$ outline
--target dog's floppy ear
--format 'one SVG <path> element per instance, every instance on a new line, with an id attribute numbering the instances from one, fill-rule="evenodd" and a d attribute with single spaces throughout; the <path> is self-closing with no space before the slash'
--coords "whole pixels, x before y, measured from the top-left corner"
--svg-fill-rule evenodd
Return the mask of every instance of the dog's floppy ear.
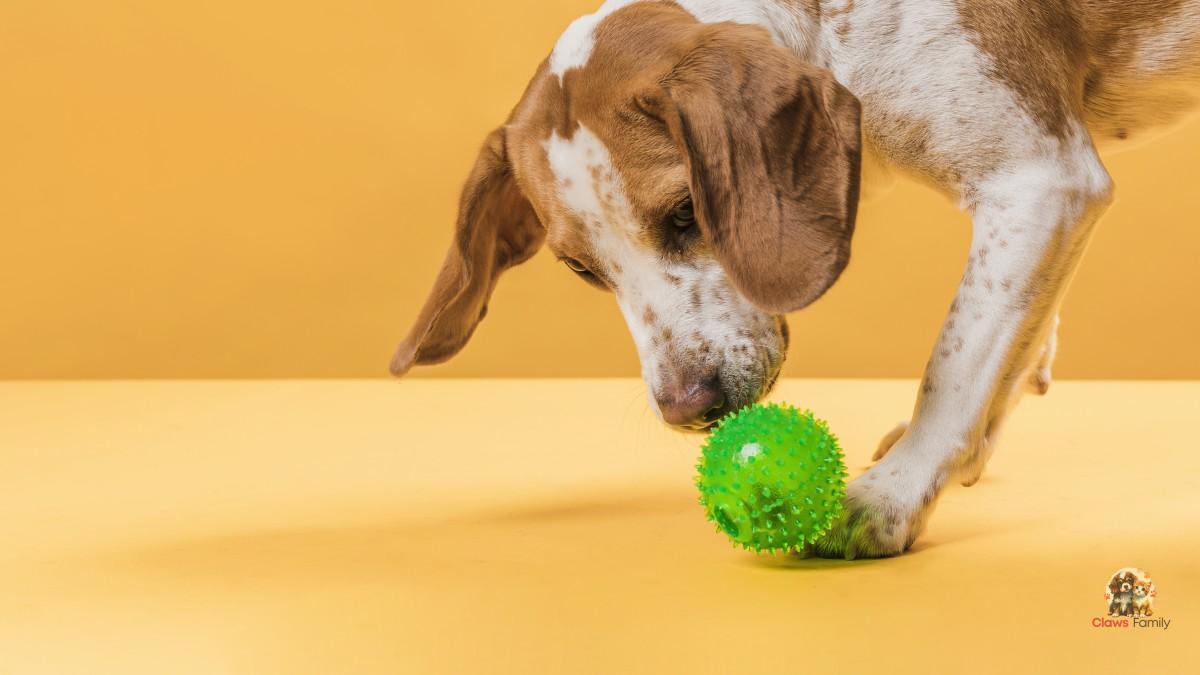
<path id="1" fill-rule="evenodd" d="M 530 203 L 516 185 L 506 151 L 504 126 L 488 135 L 462 191 L 454 239 L 433 287 L 412 329 L 400 344 L 391 362 L 391 374 L 401 376 L 415 364 L 431 364 L 445 361 L 461 350 L 486 312 L 488 301 L 498 278 L 503 271 L 530 258 L 543 242 L 545 232 Z"/>
<path id="2" fill-rule="evenodd" d="M 702 232 L 736 287 L 753 303 L 774 314 L 800 309 L 818 298 L 836 279 L 848 262 L 857 206 L 861 149 L 859 101 L 826 70 L 804 62 L 773 42 L 765 29 L 727 23 L 704 26 L 686 54 L 662 83 L 662 92 L 641 103 L 661 113 L 687 162 L 694 206 Z"/>

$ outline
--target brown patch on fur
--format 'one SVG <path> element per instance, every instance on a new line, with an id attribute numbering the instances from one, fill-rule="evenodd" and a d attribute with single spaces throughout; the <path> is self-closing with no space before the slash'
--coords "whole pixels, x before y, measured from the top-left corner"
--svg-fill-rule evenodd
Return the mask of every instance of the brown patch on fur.
<path id="1" fill-rule="evenodd" d="M 599 29 L 621 30 L 621 55 L 601 55 L 602 34 L 592 57 L 619 61 L 629 51 L 645 51 L 645 42 L 657 37 L 679 49 L 677 62 L 634 98 L 647 114 L 665 123 L 685 165 L 698 224 L 707 244 L 738 289 L 758 307 L 776 314 L 804 307 L 825 292 L 846 266 L 857 206 L 861 135 L 859 102 L 826 71 L 802 61 L 772 40 L 768 31 L 759 27 L 728 23 L 673 26 L 674 38 L 648 34 L 641 26 L 670 21 L 671 6 L 641 2 L 613 13 Z M 647 33 L 635 43 L 632 34 Z"/>
<path id="2" fill-rule="evenodd" d="M 1096 138 L 1125 140 L 1141 129 L 1171 123 L 1196 101 L 1183 82 L 1200 77 L 1200 33 L 1185 37 L 1173 54 L 1166 54 L 1153 70 L 1146 70 L 1141 58 L 1170 27 L 1183 24 L 1187 18 L 1179 15 L 1189 7 L 1179 0 L 957 0 L 962 23 L 972 41 L 995 62 L 988 76 L 1012 89 L 1020 104 L 1048 134 L 1061 138 L 1067 133 L 1072 119 L 1083 119 Z"/>
<path id="3" fill-rule="evenodd" d="M 988 76 L 1012 90 L 1020 104 L 1046 133 L 1057 138 L 1064 138 L 1070 133 L 1070 121 L 1081 112 L 1083 83 L 1079 76 L 1087 61 L 1086 42 L 1074 0 L 957 0 L 959 16 L 968 38 L 982 51 L 992 58 Z"/>
<path id="4" fill-rule="evenodd" d="M 654 326 L 657 321 L 657 316 L 652 307 L 648 305 L 645 308 L 642 318 L 644 323 L 648 326 Z"/>
<path id="5" fill-rule="evenodd" d="M 818 3 L 814 1 L 817 6 L 817 13 L 823 19 L 833 23 L 836 36 L 843 41 L 847 39 L 850 33 L 851 27 L 849 19 L 849 15 L 854 11 L 856 0 L 847 0 L 844 7 L 836 8 L 828 8 L 821 16 L 821 9 Z"/>
<path id="6" fill-rule="evenodd" d="M 1168 122 L 1179 113 L 1183 100 L 1152 85 L 1156 75 L 1168 79 L 1178 79 L 1190 70 L 1192 79 L 1200 75 L 1200 35 L 1191 36 L 1190 45 L 1183 45 L 1174 63 L 1168 64 L 1158 73 L 1146 73 L 1139 66 L 1139 54 L 1143 48 L 1154 43 L 1172 23 L 1179 23 L 1178 15 L 1185 7 L 1184 0 L 1090 0 L 1079 4 L 1088 50 L 1088 59 L 1083 90 L 1085 118 L 1096 137 L 1125 140 L 1142 128 Z"/>
<path id="7" fill-rule="evenodd" d="M 505 270 L 530 258 L 543 243 L 545 232 L 532 206 L 518 188 L 509 161 L 505 127 L 492 131 L 479 152 L 474 166 L 462 190 L 454 240 L 432 289 L 413 327 L 398 347 L 390 366 L 393 375 L 401 376 L 415 364 L 432 364 L 447 360 L 462 349 L 487 311 L 487 303 L 498 278 Z"/>

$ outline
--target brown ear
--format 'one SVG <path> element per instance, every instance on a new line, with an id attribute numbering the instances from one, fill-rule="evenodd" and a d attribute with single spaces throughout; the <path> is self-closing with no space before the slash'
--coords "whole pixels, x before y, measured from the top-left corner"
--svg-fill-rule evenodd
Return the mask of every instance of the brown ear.
<path id="1" fill-rule="evenodd" d="M 431 364 L 445 361 L 460 351 L 486 313 L 488 301 L 498 278 L 503 271 L 530 258 L 542 244 L 545 232 L 531 205 L 516 185 L 507 157 L 504 126 L 488 135 L 462 191 L 454 239 L 432 290 L 411 330 L 400 344 L 391 362 L 391 373 L 397 376 L 403 375 L 415 364 Z"/>
<path id="2" fill-rule="evenodd" d="M 662 83 L 667 102 L 650 101 L 648 106 L 659 107 L 688 164 L 693 202 L 701 230 L 734 284 L 751 302 L 774 314 L 800 309 L 818 298 L 837 278 L 848 261 L 857 205 L 861 151 L 859 101 L 825 70 L 804 62 L 773 42 L 762 28 L 731 24 L 716 24 L 703 28 L 696 43 Z"/>

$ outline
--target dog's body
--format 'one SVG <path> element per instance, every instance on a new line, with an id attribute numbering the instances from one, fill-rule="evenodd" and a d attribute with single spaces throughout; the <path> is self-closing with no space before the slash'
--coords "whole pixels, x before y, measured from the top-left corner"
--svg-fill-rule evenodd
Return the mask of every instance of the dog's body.
<path id="1" fill-rule="evenodd" d="M 1129 616 L 1135 613 L 1135 586 L 1141 582 L 1139 571 L 1133 568 L 1124 568 L 1116 573 L 1110 581 L 1107 590 L 1109 600 L 1108 613 L 1112 616 Z"/>
<path id="2" fill-rule="evenodd" d="M 1109 612 L 1110 616 L 1128 616 L 1133 615 L 1133 597 L 1132 592 L 1127 590 L 1116 593 L 1110 601 Z"/>
<path id="3" fill-rule="evenodd" d="M 697 428 L 766 394 L 777 375 L 788 343 L 784 314 L 816 299 L 836 280 L 848 259 L 858 196 L 879 192 L 894 171 L 917 177 L 956 199 L 973 218 L 973 243 L 964 274 L 923 379 L 911 425 L 886 440 L 874 466 L 850 485 L 846 516 L 815 551 L 823 555 L 890 555 L 905 551 L 919 533 L 944 483 L 955 478 L 971 485 L 981 474 L 1005 417 L 1025 388 L 1044 393 L 1049 384 L 1058 307 L 1095 222 L 1111 201 L 1112 185 L 1096 146 L 1119 146 L 1148 137 L 1181 120 L 1200 92 L 1200 0 L 612 0 L 569 26 L 504 126 L 491 135 L 464 190 L 456 238 L 430 299 L 393 360 L 393 373 L 448 358 L 462 348 L 483 313 L 499 273 L 531 256 L 542 241 L 587 281 L 614 291 L 638 346 L 647 385 L 665 421 Z"/>

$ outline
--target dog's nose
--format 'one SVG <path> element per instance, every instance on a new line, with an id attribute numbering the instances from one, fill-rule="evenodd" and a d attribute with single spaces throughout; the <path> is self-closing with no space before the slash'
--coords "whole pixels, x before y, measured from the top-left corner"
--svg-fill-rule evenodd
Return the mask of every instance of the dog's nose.
<path id="1" fill-rule="evenodd" d="M 705 429 L 715 423 L 723 415 L 726 400 L 718 378 L 713 378 L 664 391 L 658 398 L 658 404 L 664 421 L 673 426 L 699 430 Z"/>

